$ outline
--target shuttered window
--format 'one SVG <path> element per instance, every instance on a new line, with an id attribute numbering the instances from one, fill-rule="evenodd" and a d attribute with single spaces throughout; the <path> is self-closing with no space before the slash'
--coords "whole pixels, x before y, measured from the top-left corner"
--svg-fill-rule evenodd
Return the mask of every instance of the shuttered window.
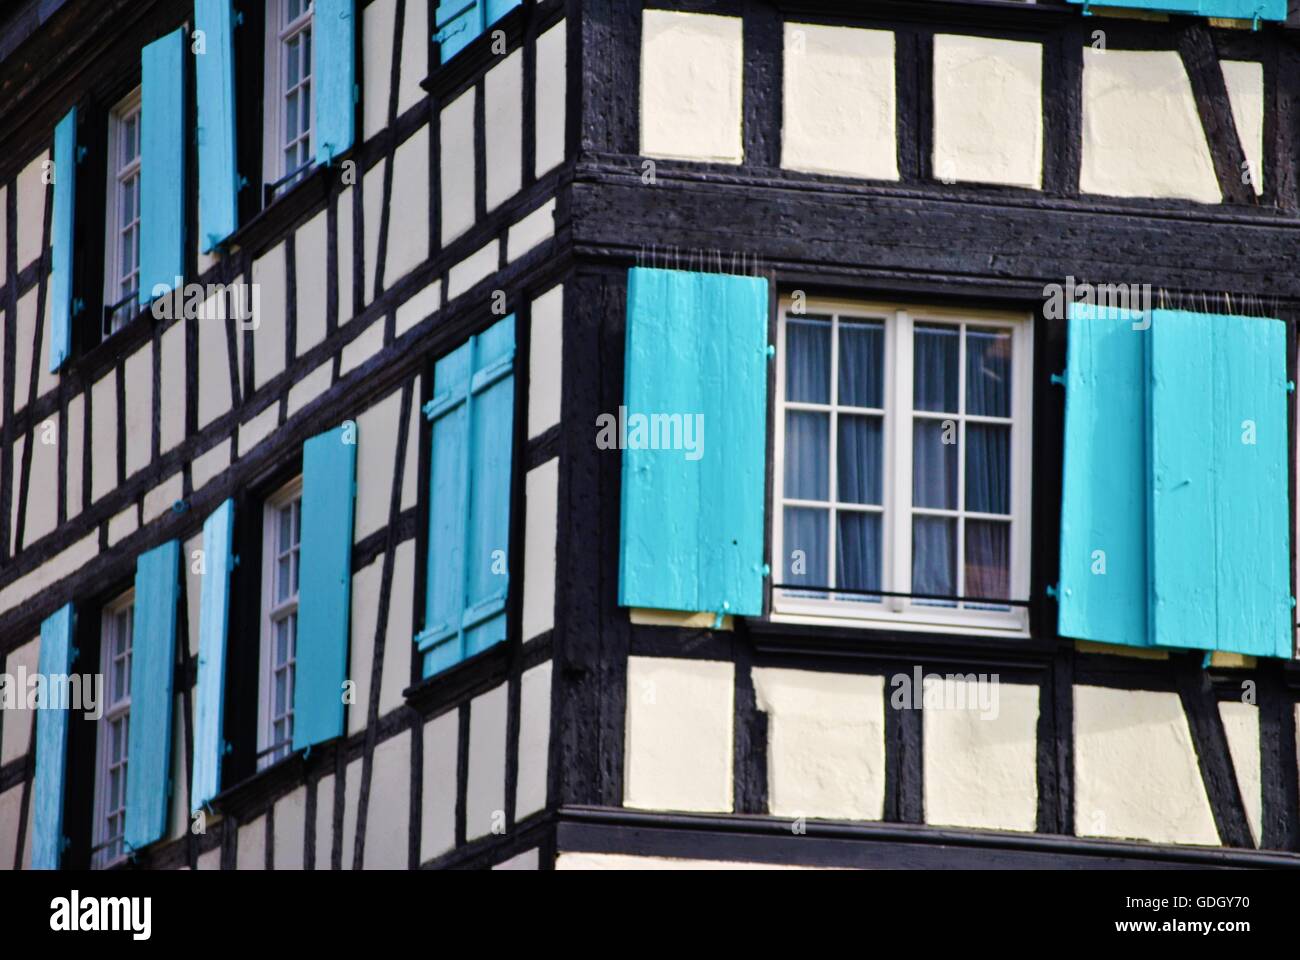
<path id="1" fill-rule="evenodd" d="M 64 847 L 63 824 L 69 709 L 39 709 L 36 718 L 36 751 L 32 806 L 32 846 L 31 863 L 33 869 L 58 869 Z M 46 678 L 68 675 L 72 661 L 74 614 L 72 604 L 67 604 L 42 622 L 40 633 L 39 672 Z"/>
<path id="2" fill-rule="evenodd" d="M 512 314 L 435 363 L 433 399 L 422 409 L 432 428 L 428 562 L 425 627 L 415 640 L 421 653 L 424 677 L 433 675 L 505 639 L 509 574 L 508 563 L 514 404 L 515 321 Z"/>
<path id="3" fill-rule="evenodd" d="M 445 64 L 511 10 L 520 5 L 521 0 L 445 0 L 437 6 L 435 42 L 440 45 L 441 62 Z"/>
<path id="4" fill-rule="evenodd" d="M 228 498 L 204 522 L 200 600 L 199 647 L 194 714 L 194 746 L 190 809 L 198 810 L 219 793 L 221 786 L 221 765 L 224 754 L 224 686 L 229 618 L 231 573 L 234 563 L 232 548 L 234 521 L 234 503 Z"/>
<path id="5" fill-rule="evenodd" d="M 56 126 L 54 138 L 54 190 L 52 235 L 51 310 L 50 371 L 57 371 L 67 359 L 71 348 L 71 326 L 74 313 L 73 290 L 73 269 L 77 164 L 77 113 L 75 108 L 65 115 Z"/>
<path id="6" fill-rule="evenodd" d="M 240 177 L 237 168 L 235 94 L 234 16 L 232 0 L 195 0 L 195 29 L 203 33 L 203 52 L 195 58 L 197 97 L 197 142 L 199 177 L 199 231 L 202 251 L 206 253 L 215 249 L 236 229 L 238 218 L 238 194 Z"/>
<path id="7" fill-rule="evenodd" d="M 185 144 L 189 141 L 185 105 L 187 47 L 184 29 L 178 29 L 146 46 L 142 52 L 140 163 L 139 303 L 148 305 L 157 295 L 173 289 L 184 274 L 185 174 Z"/>
<path id="8" fill-rule="evenodd" d="M 1230 19 L 1284 21 L 1287 16 L 1287 0 L 1070 0 L 1071 3 L 1081 4 L 1085 7 L 1117 7 L 1148 10 L 1177 14 Z"/>

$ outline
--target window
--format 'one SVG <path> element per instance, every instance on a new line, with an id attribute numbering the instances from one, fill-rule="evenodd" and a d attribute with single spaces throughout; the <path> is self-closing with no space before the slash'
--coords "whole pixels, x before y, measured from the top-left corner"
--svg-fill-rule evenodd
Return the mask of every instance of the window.
<path id="1" fill-rule="evenodd" d="M 126 802 L 129 718 L 131 701 L 132 637 L 134 621 L 133 593 L 129 593 L 103 609 L 101 623 L 101 673 L 103 677 L 103 714 L 99 722 L 97 739 L 92 866 L 106 868 L 122 860 L 125 855 L 124 839 Z"/>
<path id="2" fill-rule="evenodd" d="M 969 628 L 978 631 L 1024 631 L 1027 627 L 1031 328 L 1027 317 L 1010 314 L 813 301 L 797 315 L 784 303 L 780 320 L 780 360 L 777 381 L 773 616 L 838 618 L 915 628 Z"/>
<path id="3" fill-rule="evenodd" d="M 294 713 L 293 704 L 298 624 L 299 564 L 301 525 L 302 481 L 298 479 L 281 490 L 268 501 L 264 509 L 262 613 L 261 618 L 261 651 L 258 762 L 259 769 L 272 765 L 292 752 Z"/>
<path id="4" fill-rule="evenodd" d="M 264 177 L 268 186 L 269 200 L 279 196 L 303 178 L 312 165 L 315 106 L 312 77 L 313 65 L 312 55 L 314 4 L 309 0 L 268 0 L 266 11 L 267 20 L 265 89 L 266 93 L 266 130 L 264 156 Z"/>
<path id="5" fill-rule="evenodd" d="M 105 249 L 104 336 L 109 335 L 122 328 L 135 312 L 140 279 L 140 237 L 141 211 L 140 188 L 141 154 L 141 94 L 138 88 L 112 110 L 109 117 L 107 203 Z"/>

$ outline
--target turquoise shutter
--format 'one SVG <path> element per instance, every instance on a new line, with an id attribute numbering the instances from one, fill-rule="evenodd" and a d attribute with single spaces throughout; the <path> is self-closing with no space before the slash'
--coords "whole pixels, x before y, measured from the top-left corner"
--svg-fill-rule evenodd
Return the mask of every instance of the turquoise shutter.
<path id="1" fill-rule="evenodd" d="M 224 752 L 223 732 L 224 682 L 229 611 L 230 574 L 233 566 L 232 547 L 234 503 L 228 498 L 206 519 L 203 529 L 203 551 L 204 571 L 201 590 L 198 669 L 196 688 L 193 765 L 190 803 L 192 811 L 200 809 L 221 790 L 221 763 Z"/>
<path id="2" fill-rule="evenodd" d="M 54 189 L 52 234 L 53 254 L 51 280 L 52 291 L 49 367 L 51 372 L 58 370 L 66 360 L 70 352 L 73 305 L 73 269 L 77 150 L 76 145 L 77 115 L 75 107 L 67 113 L 56 126 L 54 142 Z"/>
<path id="3" fill-rule="evenodd" d="M 1148 646 L 1146 607 L 1147 589 L 1147 463 L 1144 415 L 1146 385 L 1145 350 L 1148 334 L 1140 312 L 1076 304 L 1069 307 L 1058 600 L 1058 629 L 1063 636 L 1137 646 Z"/>
<path id="4" fill-rule="evenodd" d="M 59 867 L 63 846 L 63 818 L 67 736 L 70 711 L 65 709 L 40 709 L 36 718 L 36 755 L 32 807 L 32 845 L 31 864 L 33 869 L 55 869 Z M 67 604 L 42 622 L 40 634 L 39 668 L 41 675 L 47 677 L 69 674 L 73 658 L 72 633 L 75 619 L 72 604 Z"/>
<path id="5" fill-rule="evenodd" d="M 440 45 L 441 63 L 445 64 L 457 53 L 478 37 L 484 29 L 484 0 L 445 0 L 437 5 L 435 19 L 437 31 L 432 39 Z"/>
<path id="6" fill-rule="evenodd" d="M 202 251 L 207 253 L 219 246 L 237 227 L 237 204 L 239 177 L 236 167 L 236 126 L 232 0 L 195 0 L 195 29 L 204 33 L 205 52 L 196 56 L 197 139 L 199 178 L 199 229 Z"/>
<path id="7" fill-rule="evenodd" d="M 746 615 L 761 614 L 763 598 L 763 546 L 766 464 L 768 286 L 761 278 L 637 268 L 629 270 L 625 370 L 626 409 L 619 411 L 617 430 L 622 445 L 625 421 L 628 428 L 623 456 L 620 561 L 620 605 Z M 640 417 L 681 415 L 678 449 L 636 449 L 650 432 L 637 430 Z M 695 454 L 685 448 L 688 420 L 695 436 Z"/>
<path id="8" fill-rule="evenodd" d="M 486 24 L 491 25 L 500 19 L 513 9 L 520 6 L 521 0 L 486 0 Z"/>
<path id="9" fill-rule="evenodd" d="M 294 701 L 294 750 L 339 736 L 343 730 L 342 686 L 347 676 L 352 542 L 355 487 L 356 425 L 350 422 L 306 441 L 303 450 L 303 486 L 301 516 L 299 612 Z"/>
<path id="10" fill-rule="evenodd" d="M 1151 444 L 1149 529 L 1150 637 L 1156 645 L 1211 649 L 1266 656 L 1291 657 L 1286 336 L 1284 323 L 1273 319 L 1154 310 L 1150 329 L 1148 429 Z"/>
<path id="11" fill-rule="evenodd" d="M 431 493 L 425 627 L 415 641 L 423 655 L 423 675 L 430 676 L 505 639 L 510 515 L 510 489 L 513 441 L 515 322 L 512 314 L 436 362 L 434 376 L 434 397 L 423 409 L 432 426 Z"/>
<path id="12" fill-rule="evenodd" d="M 165 835 L 170 787 L 170 762 L 177 609 L 179 594 L 179 542 L 172 540 L 140 556 L 137 562 L 133 618 L 131 680 L 131 706 L 129 720 L 125 842 L 129 850 L 139 850 Z"/>
<path id="13" fill-rule="evenodd" d="M 1255 19 L 1283 21 L 1287 18 L 1287 0 L 1069 0 L 1073 3 L 1094 7 L 1118 7 L 1159 11 L 1169 13 L 1220 18 L 1251 20 Z"/>
<path id="14" fill-rule="evenodd" d="M 316 162 L 326 166 L 349 149 L 353 144 L 356 100 L 354 0 L 316 0 L 314 20 L 314 68 L 313 81 L 316 86 Z"/>
<path id="15" fill-rule="evenodd" d="M 141 225 L 139 302 L 144 305 L 154 300 L 154 288 L 173 289 L 184 272 L 184 241 L 185 147 L 188 137 L 185 119 L 185 48 L 184 29 L 180 28 L 148 45 L 142 50 L 142 75 L 140 213 Z"/>

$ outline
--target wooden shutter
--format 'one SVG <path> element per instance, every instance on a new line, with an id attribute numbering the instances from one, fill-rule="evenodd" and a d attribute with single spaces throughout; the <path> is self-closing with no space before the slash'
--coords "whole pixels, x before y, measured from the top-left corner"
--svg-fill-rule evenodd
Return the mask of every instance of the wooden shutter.
<path id="1" fill-rule="evenodd" d="M 513 9 L 520 6 L 521 0 L 486 0 L 485 21 L 487 25 L 491 25 L 503 17 Z"/>
<path id="2" fill-rule="evenodd" d="M 457 53 L 468 45 L 483 32 L 485 11 L 484 0 L 443 0 L 436 9 L 435 22 L 437 30 L 433 38 L 440 46 L 441 63 L 445 64 Z"/>
<path id="3" fill-rule="evenodd" d="M 629 438 L 634 434 L 636 416 L 680 415 L 684 431 L 688 418 L 703 417 L 698 457 L 684 449 L 623 449 L 619 603 L 631 606 L 758 616 L 762 612 L 768 358 L 768 289 L 766 280 L 750 277 L 636 268 L 629 270 L 625 370 L 625 402 Z M 624 411 L 619 411 L 620 444 Z"/>
<path id="4" fill-rule="evenodd" d="M 505 639 L 513 440 L 515 319 L 511 314 L 438 361 L 434 370 L 434 397 L 423 409 L 432 426 L 431 493 L 425 628 L 415 639 L 423 658 L 423 674 L 429 676 Z"/>
<path id="5" fill-rule="evenodd" d="M 192 811 L 202 808 L 221 789 L 221 765 L 224 752 L 223 728 L 224 684 L 229 614 L 230 573 L 233 567 L 232 544 L 234 513 L 233 500 L 227 499 L 206 519 L 203 529 L 203 570 L 200 607 L 198 668 L 194 714 L 194 740 L 192 781 L 190 803 Z"/>
<path id="6" fill-rule="evenodd" d="M 347 676 L 353 524 L 355 489 L 356 425 L 350 422 L 306 441 L 303 450 L 303 486 L 301 516 L 299 608 L 294 701 L 294 750 L 340 736 L 344 723 L 343 684 Z"/>
<path id="7" fill-rule="evenodd" d="M 49 368 L 51 372 L 58 370 L 70 354 L 73 307 L 73 280 L 77 155 L 77 113 L 74 107 L 56 125 L 54 143 L 54 187 L 52 237 L 53 254 L 51 278 L 51 319 Z"/>
<path id="8" fill-rule="evenodd" d="M 131 663 L 131 704 L 129 718 L 125 843 L 130 850 L 138 850 L 162 838 L 166 829 L 170 790 L 170 764 L 177 606 L 179 597 L 179 542 L 172 540 L 138 557 L 136 569 Z"/>
<path id="9" fill-rule="evenodd" d="M 1150 443 L 1148 557 L 1150 572 L 1150 636 L 1154 644 L 1284 657 L 1291 656 L 1286 335 L 1284 323 L 1275 319 L 1154 310 L 1150 329 L 1148 428 Z"/>
<path id="10" fill-rule="evenodd" d="M 355 21 L 354 0 L 316 0 L 313 28 L 314 62 L 313 80 L 316 99 L 316 162 L 326 166 L 352 147 L 355 131 L 356 77 L 355 66 Z"/>
<path id="11" fill-rule="evenodd" d="M 33 869 L 55 869 L 59 868 L 63 847 L 63 821 L 67 739 L 70 711 L 65 709 L 40 709 L 36 718 L 36 756 L 32 803 L 32 843 L 31 864 Z M 71 670 L 74 615 L 72 604 L 67 604 L 43 621 L 40 632 L 39 671 L 45 677 L 67 675 Z"/>
<path id="12" fill-rule="evenodd" d="M 155 288 L 173 289 L 184 272 L 185 178 L 185 146 L 188 138 L 185 120 L 185 35 L 182 27 L 146 46 L 142 52 L 141 158 L 140 177 L 140 262 L 139 303 L 147 304 L 153 301 Z"/>
<path id="13" fill-rule="evenodd" d="M 236 123 L 232 0 L 195 0 L 195 28 L 204 34 L 205 53 L 196 57 L 198 171 L 199 175 L 199 230 L 202 252 L 209 252 L 219 246 L 237 227 L 239 177 L 236 164 Z"/>
<path id="14" fill-rule="evenodd" d="M 1084 4 L 1095 7 L 1116 7 L 1157 11 L 1168 13 L 1219 18 L 1252 20 L 1257 17 L 1262 20 L 1286 21 L 1287 15 L 1287 0 L 1070 0 L 1071 3 Z"/>

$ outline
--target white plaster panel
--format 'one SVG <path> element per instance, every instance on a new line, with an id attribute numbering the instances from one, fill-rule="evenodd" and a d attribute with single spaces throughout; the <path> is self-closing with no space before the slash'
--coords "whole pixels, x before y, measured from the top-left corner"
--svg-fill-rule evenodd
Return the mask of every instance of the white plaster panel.
<path id="1" fill-rule="evenodd" d="M 33 712 L 15 711 L 6 715 L 0 734 L 0 767 L 26 755 L 31 743 Z M 20 670 L 25 670 L 29 677 L 37 673 L 39 668 L 39 636 L 12 651 L 3 661 L 3 672 L 16 677 Z M 0 830 L 0 837 L 5 836 Z"/>
<path id="2" fill-rule="evenodd" d="M 420 84 L 429 74 L 429 37 L 427 4 L 419 2 L 407 2 L 405 6 L 398 98 L 398 117 L 426 96 Z"/>
<path id="3" fill-rule="evenodd" d="M 350 372 L 360 366 L 383 348 L 384 330 L 385 324 L 382 317 L 370 319 L 369 326 L 343 349 L 340 359 L 340 377 L 346 376 Z"/>
<path id="4" fill-rule="evenodd" d="M 643 11 L 641 62 L 641 154 L 648 156 L 739 164 L 742 159 L 742 22 L 741 18 L 657 10 Z"/>
<path id="5" fill-rule="evenodd" d="M 28 437 L 24 435 L 15 437 L 12 448 L 10 517 L 8 518 L 10 543 L 17 544 L 18 539 L 17 532 L 21 498 L 21 467 L 23 456 L 23 452 L 27 445 Z M 20 551 L 20 547 L 15 548 Z"/>
<path id="6" fill-rule="evenodd" d="M 1218 844 L 1219 840 L 1185 716 L 1178 694 L 1079 686 L 1074 687 L 1075 772 L 1075 830 L 1077 835 L 1120 837 L 1165 843 Z"/>
<path id="7" fill-rule="evenodd" d="M 31 381 L 32 352 L 35 346 L 36 328 L 36 313 L 38 290 L 34 288 L 20 298 L 16 315 L 14 342 L 14 375 L 15 379 L 14 398 L 14 412 L 19 412 L 27 406 Z"/>
<path id="8" fill-rule="evenodd" d="M 760 667 L 752 672 L 758 709 L 768 714 L 769 812 L 780 816 L 843 819 L 881 819 L 884 810 L 884 682 L 883 677 Z"/>
<path id="9" fill-rule="evenodd" d="M 258 325 L 253 332 L 254 376 L 255 387 L 259 388 L 285 369 L 286 311 L 287 297 L 284 243 L 281 243 L 252 264 L 252 283 L 258 285 Z M 304 271 L 304 281 L 310 272 Z M 236 340 L 243 339 L 241 334 Z"/>
<path id="10" fill-rule="evenodd" d="M 192 490 L 197 492 L 208 482 L 229 467 L 231 454 L 231 443 L 230 439 L 225 439 L 195 458 L 191 464 L 191 474 Z"/>
<path id="11" fill-rule="evenodd" d="M 52 330 L 52 313 L 53 297 L 47 292 L 44 308 L 44 316 L 42 324 L 43 334 L 40 341 L 40 348 L 37 367 L 37 397 L 44 396 L 57 387 L 60 378 L 59 374 L 50 372 L 50 353 Z"/>
<path id="12" fill-rule="evenodd" d="M 388 106 L 390 97 L 392 56 L 395 31 L 395 12 L 396 0 L 375 0 L 366 6 L 363 14 L 362 87 L 363 135 L 367 140 L 388 126 Z M 403 51 L 405 56 L 407 43 L 418 45 L 420 35 L 404 38 Z"/>
<path id="13" fill-rule="evenodd" d="M 335 776 L 331 774 L 321 778 L 317 786 L 315 811 L 316 819 L 315 827 L 316 837 L 314 855 L 314 870 L 332 870 L 332 853 L 334 845 L 334 832 L 333 828 L 335 796 Z"/>
<path id="14" fill-rule="evenodd" d="M 552 662 L 549 660 L 523 673 L 520 684 L 520 717 L 515 817 L 516 822 L 545 807 L 547 798 L 547 779 L 549 738 L 551 719 Z"/>
<path id="15" fill-rule="evenodd" d="M 564 161 L 565 147 L 567 71 L 566 62 L 566 23 L 562 21 L 537 38 L 536 47 L 535 120 L 535 155 L 534 174 L 539 177 Z"/>
<path id="16" fill-rule="evenodd" d="M 302 787 L 279 799 L 275 804 L 273 863 L 276 870 L 298 870 L 303 868 L 306 818 L 306 788 Z"/>
<path id="17" fill-rule="evenodd" d="M 14 870 L 18 856 L 17 841 L 21 816 L 23 787 L 20 785 L 0 793 L 0 870 Z M 32 832 L 29 824 L 28 833 Z"/>
<path id="18" fill-rule="evenodd" d="M 1231 758 L 1250 829 L 1256 845 L 1260 843 L 1262 824 L 1262 790 L 1259 715 L 1257 706 L 1237 701 L 1221 701 L 1218 705 L 1225 731 Z"/>
<path id="19" fill-rule="evenodd" d="M 412 616 L 415 540 L 408 540 L 399 544 L 395 552 L 380 688 L 379 717 L 383 716 L 404 705 L 403 691 L 409 684 L 411 651 L 413 635 Z M 382 578 L 383 560 L 381 556 L 354 574 L 352 580 L 350 666 L 349 678 L 355 682 L 356 701 L 347 708 L 349 734 L 365 729 L 370 695 Z"/>
<path id="20" fill-rule="evenodd" d="M 486 173 L 486 209 L 491 211 L 519 191 L 522 179 L 523 79 L 523 50 L 517 49 L 487 72 L 484 80 Z"/>
<path id="21" fill-rule="evenodd" d="M 326 360 L 305 376 L 297 380 L 290 389 L 287 401 L 286 410 L 287 417 L 291 417 L 298 411 L 330 388 L 332 380 L 333 366 L 333 358 Z"/>
<path id="22" fill-rule="evenodd" d="M 79 514 L 82 506 L 83 489 L 84 421 L 84 401 L 83 394 L 78 394 L 69 400 L 67 407 L 67 426 L 66 443 L 67 463 L 65 472 L 67 515 L 68 521 Z"/>
<path id="23" fill-rule="evenodd" d="M 346 707 L 348 735 L 356 733 L 366 726 L 378 610 L 382 563 L 382 557 L 354 573 L 351 578 L 349 669 L 348 677 L 355 685 L 355 700 Z"/>
<path id="24" fill-rule="evenodd" d="M 58 465 L 62 439 L 58 436 L 58 420 L 57 413 L 36 424 L 33 440 L 24 535 L 24 546 L 33 543 L 56 528 L 57 520 Z"/>
<path id="25" fill-rule="evenodd" d="M 7 239 L 8 235 L 7 224 L 7 186 L 0 186 L 0 286 L 7 282 Z M 3 335 L 0 333 L 0 343 L 3 343 Z"/>
<path id="26" fill-rule="evenodd" d="M 0 613 L 9 610 L 78 570 L 95 557 L 98 552 L 99 534 L 97 529 L 21 577 L 0 589 Z"/>
<path id="27" fill-rule="evenodd" d="M 476 105 L 476 88 L 470 88 L 441 110 L 440 118 L 441 238 L 443 246 L 461 235 L 474 223 L 475 176 L 474 121 Z"/>
<path id="28" fill-rule="evenodd" d="M 382 224 L 383 202 L 383 186 L 388 159 L 383 159 L 366 173 L 363 180 L 363 194 L 364 284 L 362 294 L 362 304 L 370 304 L 374 298 L 375 279 L 377 274 L 379 238 Z"/>
<path id="29" fill-rule="evenodd" d="M 1263 64 L 1255 61 L 1225 61 L 1220 63 L 1236 128 L 1247 162 L 1251 183 L 1257 195 L 1262 193 L 1264 182 L 1264 93 Z"/>
<path id="30" fill-rule="evenodd" d="M 297 273 L 295 351 L 300 357 L 323 341 L 326 335 L 327 285 L 324 268 L 328 254 L 328 212 L 321 211 L 298 230 L 295 237 L 295 264 Z M 340 266 L 346 269 L 351 265 L 340 262 Z"/>
<path id="31" fill-rule="evenodd" d="M 412 403 L 409 422 L 407 447 L 408 453 L 405 464 L 400 509 L 405 510 L 415 506 L 418 498 L 420 485 L 423 481 L 420 475 L 418 454 L 421 433 L 425 422 L 418 398 L 422 395 L 420 377 L 416 376 L 412 385 L 413 395 L 418 401 Z"/>
<path id="32" fill-rule="evenodd" d="M 264 870 L 266 862 L 266 821 L 263 815 L 248 823 L 239 827 L 237 841 L 236 868 L 240 870 Z"/>
<path id="33" fill-rule="evenodd" d="M 518 854 L 493 866 L 492 870 L 539 870 L 539 851 L 537 847 Z"/>
<path id="34" fill-rule="evenodd" d="M 457 797 L 457 760 L 459 719 L 457 710 L 452 710 L 425 724 L 423 729 L 422 778 L 421 862 L 427 861 L 451 849 L 455 844 L 455 809 Z"/>
<path id="35" fill-rule="evenodd" d="M 111 371 L 93 384 L 91 391 L 91 476 L 91 499 L 94 503 L 117 487 L 117 411 L 116 374 Z"/>
<path id="36" fill-rule="evenodd" d="M 1080 185 L 1081 192 L 1121 196 L 1189 199 L 1209 203 L 1221 202 L 1221 194 L 1191 88 L 1178 51 L 1098 50 L 1083 48 L 1083 134 Z"/>
<path id="37" fill-rule="evenodd" d="M 624 805 L 633 808 L 720 812 L 730 812 L 733 804 L 732 762 L 733 742 L 734 666 L 728 662 L 633 656 L 628 661 Z"/>
<path id="38" fill-rule="evenodd" d="M 112 547 L 135 532 L 138 527 L 138 515 L 136 506 L 133 503 L 108 520 L 107 539 L 108 545 Z"/>
<path id="39" fill-rule="evenodd" d="M 196 869 L 201 870 L 221 870 L 221 855 L 222 851 L 220 846 L 217 846 L 199 855 L 196 862 Z"/>
<path id="40" fill-rule="evenodd" d="M 160 385 L 160 452 L 165 454 L 179 444 L 185 438 L 185 405 L 186 387 L 185 322 L 177 322 L 168 327 L 161 336 Z M 223 356 L 211 357 L 209 362 L 218 362 Z"/>
<path id="41" fill-rule="evenodd" d="M 359 804 L 359 796 L 362 761 L 358 758 L 346 766 L 344 772 L 344 805 L 341 855 L 341 869 L 356 869 L 355 845 Z"/>
<path id="42" fill-rule="evenodd" d="M 188 835 L 191 823 L 188 800 L 189 786 L 189 771 L 186 762 L 185 720 L 186 716 L 184 696 L 178 693 L 173 696 L 172 743 L 169 761 L 171 781 L 168 839 L 182 838 Z"/>
<path id="43" fill-rule="evenodd" d="M 528 472 L 525 479 L 526 501 L 524 562 L 523 637 L 528 640 L 551 629 L 554 623 L 556 567 L 556 540 L 558 501 L 559 459 L 555 458 Z"/>
<path id="44" fill-rule="evenodd" d="M 388 618 L 384 668 L 380 686 L 379 716 L 383 717 L 406 704 L 403 692 L 410 684 L 414 630 L 412 621 L 413 613 L 414 567 L 416 540 L 410 539 L 398 545 L 395 551 Z"/>
<path id="45" fill-rule="evenodd" d="M 143 519 L 146 524 L 170 511 L 174 504 L 182 498 L 182 473 L 178 471 L 145 493 L 143 500 Z"/>
<path id="46" fill-rule="evenodd" d="M 340 193 L 337 205 L 337 261 L 339 268 L 337 272 L 338 293 L 338 322 L 340 326 L 351 320 L 353 316 L 355 272 L 353 266 L 354 238 L 354 187 L 348 187 Z"/>
<path id="47" fill-rule="evenodd" d="M 375 747 L 366 823 L 366 840 L 364 854 L 364 867 L 368 869 L 406 869 L 408 865 L 411 753 L 409 733 L 404 732 L 380 743 Z"/>
<path id="48" fill-rule="evenodd" d="M 197 331 L 198 402 L 197 409 L 197 425 L 200 430 L 208 424 L 230 410 L 232 405 L 232 392 L 229 368 L 229 352 L 227 338 L 227 322 L 214 312 L 216 307 L 205 307 L 196 323 Z M 236 339 L 242 339 L 242 334 L 236 333 Z"/>
<path id="49" fill-rule="evenodd" d="M 991 829 L 1034 831 L 1037 819 L 1037 730 L 1039 707 L 1039 687 L 990 680 L 981 692 L 973 681 L 945 677 L 941 682 L 943 697 L 941 704 L 932 708 L 928 696 L 923 711 L 925 819 L 927 823 Z"/>
<path id="50" fill-rule="evenodd" d="M 250 451 L 264 440 L 275 430 L 278 423 L 279 403 L 273 402 L 249 420 L 240 425 L 238 437 L 238 456 L 242 458 Z"/>
<path id="51" fill-rule="evenodd" d="M 533 301 L 531 308 L 528 417 L 528 437 L 534 438 L 560 422 L 563 363 L 563 285 L 558 285 Z"/>
<path id="52" fill-rule="evenodd" d="M 785 26 L 782 149 L 782 166 L 789 169 L 875 179 L 898 180 L 895 107 L 894 32 L 788 22 Z"/>
<path id="53" fill-rule="evenodd" d="M 491 833 L 494 823 L 504 824 L 507 700 L 507 686 L 503 684 L 475 698 L 471 703 L 469 741 L 468 781 L 466 795 L 466 839 L 471 840 Z"/>
<path id="54" fill-rule="evenodd" d="M 934 37 L 934 175 L 941 180 L 992 183 L 1037 188 L 1041 187 L 1042 153 L 1042 44 L 1034 42 L 939 34 Z"/>
<path id="55" fill-rule="evenodd" d="M 441 302 L 441 280 L 436 280 L 402 303 L 396 310 L 395 335 L 398 337 L 437 311 Z"/>
<path id="56" fill-rule="evenodd" d="M 426 124 L 398 147 L 395 154 L 384 280 L 385 288 L 392 287 L 394 283 L 428 258 L 429 254 L 428 212 L 429 208 L 429 128 Z"/>
<path id="57" fill-rule="evenodd" d="M 554 226 L 555 200 L 552 198 L 537 209 L 512 225 L 508 230 L 507 241 L 507 258 L 512 262 L 538 245 L 553 236 Z"/>
<path id="58" fill-rule="evenodd" d="M 448 298 L 454 299 L 471 288 L 496 271 L 499 259 L 499 241 L 494 239 L 488 244 L 482 247 L 465 259 L 450 268 L 448 282 Z"/>
<path id="59" fill-rule="evenodd" d="M 152 423 L 153 385 L 152 344 L 148 342 L 145 346 L 128 357 L 125 364 L 124 391 L 124 421 L 126 437 L 126 473 L 128 477 L 149 464 L 152 450 Z"/>
<path id="60" fill-rule="evenodd" d="M 17 237 L 17 269 L 22 271 L 41 255 L 41 247 L 44 234 L 44 214 L 47 189 L 53 189 L 53 185 L 44 184 L 45 161 L 51 157 L 47 149 L 35 156 L 18 174 L 16 189 Z M 55 178 L 60 174 L 56 169 Z"/>

